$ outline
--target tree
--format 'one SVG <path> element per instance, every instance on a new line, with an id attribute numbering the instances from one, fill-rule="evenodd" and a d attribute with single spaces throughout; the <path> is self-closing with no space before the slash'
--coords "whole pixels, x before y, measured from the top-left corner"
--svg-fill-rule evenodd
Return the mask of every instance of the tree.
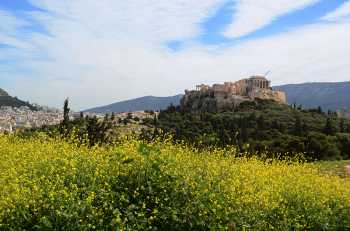
<path id="1" fill-rule="evenodd" d="M 344 123 L 345 121 L 343 117 L 340 121 L 340 132 L 343 133 L 345 132 L 345 124 Z"/>
<path id="2" fill-rule="evenodd" d="M 260 115 L 257 119 L 257 130 L 258 130 L 260 131 L 265 129 L 265 120 L 263 116 L 264 115 Z"/>
<path id="3" fill-rule="evenodd" d="M 110 120 L 109 119 L 109 115 L 110 114 L 106 113 L 104 119 L 106 121 Z"/>
<path id="4" fill-rule="evenodd" d="M 309 131 L 309 127 L 305 121 L 304 119 L 302 125 L 302 130 L 304 133 L 308 133 Z"/>
<path id="5" fill-rule="evenodd" d="M 63 120 L 60 125 L 59 128 L 61 134 L 65 134 L 69 131 L 67 131 L 69 128 L 69 114 L 70 110 L 69 105 L 69 100 L 67 97 L 64 102 L 63 111 Z"/>
<path id="6" fill-rule="evenodd" d="M 296 135 L 300 136 L 302 133 L 302 124 L 300 116 L 298 115 L 297 117 L 296 115 L 294 127 L 294 131 L 295 135 Z"/>
<path id="7" fill-rule="evenodd" d="M 134 119 L 133 118 L 133 116 L 132 112 L 129 112 L 127 115 L 127 119 L 130 120 Z"/>
<path id="8" fill-rule="evenodd" d="M 335 130 L 333 126 L 332 121 L 330 117 L 328 117 L 326 123 L 325 127 L 324 128 L 324 133 L 327 135 L 334 135 L 336 131 Z"/>
<path id="9" fill-rule="evenodd" d="M 70 110 L 69 105 L 69 100 L 67 97 L 64 102 L 63 113 L 63 123 L 64 125 L 68 125 L 69 121 L 69 114 Z"/>

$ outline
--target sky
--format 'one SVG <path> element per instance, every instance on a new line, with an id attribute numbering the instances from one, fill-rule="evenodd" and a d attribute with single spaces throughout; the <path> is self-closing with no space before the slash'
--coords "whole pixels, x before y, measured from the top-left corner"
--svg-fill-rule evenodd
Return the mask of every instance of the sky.
<path id="1" fill-rule="evenodd" d="M 210 84 L 228 81 L 234 81 L 254 75 L 263 75 L 269 71 L 268 77 L 274 85 L 294 83 L 328 81 L 350 81 L 350 0 L 98 0 L 0 0 L 0 87 L 6 90 L 12 95 L 28 101 L 50 106 L 61 107 L 63 100 L 69 96 L 73 110 L 80 110 L 146 95 L 165 96 L 175 95 L 202 83 Z"/>

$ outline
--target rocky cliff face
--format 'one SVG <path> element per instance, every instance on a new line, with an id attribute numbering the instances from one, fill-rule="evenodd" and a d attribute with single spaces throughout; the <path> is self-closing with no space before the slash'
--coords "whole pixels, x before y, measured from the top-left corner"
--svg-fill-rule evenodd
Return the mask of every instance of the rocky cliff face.
<path id="1" fill-rule="evenodd" d="M 229 93 L 217 92 L 206 93 L 196 92 L 192 92 L 191 94 L 187 94 L 182 98 L 181 103 L 181 108 L 186 111 L 191 112 L 197 113 L 204 112 L 212 112 L 231 111 L 241 103 L 245 101 L 252 101 L 251 99 L 237 95 Z"/>

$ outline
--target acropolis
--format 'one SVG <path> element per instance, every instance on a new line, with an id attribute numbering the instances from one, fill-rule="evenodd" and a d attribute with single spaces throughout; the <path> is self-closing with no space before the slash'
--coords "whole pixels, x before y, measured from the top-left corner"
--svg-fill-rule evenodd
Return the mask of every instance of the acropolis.
<path id="1" fill-rule="evenodd" d="M 276 91 L 271 88 L 270 83 L 264 76 L 252 76 L 252 77 L 233 82 L 226 82 L 223 84 L 215 84 L 211 86 L 202 84 L 201 85 L 197 85 L 195 90 L 186 90 L 183 98 L 181 102 L 182 107 L 195 111 L 209 109 L 209 111 L 214 111 L 214 107 L 216 111 L 221 111 L 234 108 L 244 101 L 253 101 L 256 99 L 266 99 L 273 100 L 284 105 L 286 102 L 286 96 L 284 92 L 280 91 Z"/>

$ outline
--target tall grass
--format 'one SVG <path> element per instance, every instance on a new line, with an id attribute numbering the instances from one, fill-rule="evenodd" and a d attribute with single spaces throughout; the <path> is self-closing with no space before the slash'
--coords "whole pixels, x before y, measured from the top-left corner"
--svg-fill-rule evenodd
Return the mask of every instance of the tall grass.
<path id="1" fill-rule="evenodd" d="M 235 149 L 199 151 L 184 146 L 167 143 L 144 144 L 134 140 L 128 140 L 117 146 L 87 148 L 44 136 L 33 139 L 22 139 L 12 136 L 0 136 L 0 230 L 271 230 L 350 230 L 350 182 L 335 176 L 321 174 L 316 166 L 289 161 L 265 160 L 235 157 Z"/>

